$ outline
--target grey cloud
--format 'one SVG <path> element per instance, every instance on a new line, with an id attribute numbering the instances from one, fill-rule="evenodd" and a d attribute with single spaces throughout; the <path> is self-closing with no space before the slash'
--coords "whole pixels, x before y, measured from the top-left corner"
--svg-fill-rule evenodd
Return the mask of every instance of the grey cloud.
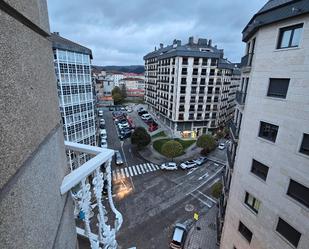
<path id="1" fill-rule="evenodd" d="M 254 13 L 264 5 L 265 1 L 259 0 L 244 1 L 240 0 L 220 0 L 216 1 L 204 0 L 187 1 L 183 0 L 111 0 L 92 0 L 86 1 L 78 0 L 72 1 L 48 0 L 51 29 L 53 31 L 59 31 L 61 35 L 92 49 L 94 57 L 93 64 L 102 65 L 120 65 L 143 64 L 143 56 L 154 49 L 159 43 L 170 44 L 174 38 L 183 40 L 183 43 L 187 42 L 188 37 L 192 35 L 199 37 L 212 38 L 215 45 L 224 49 L 226 57 L 235 62 L 239 61 L 243 53 L 243 45 L 241 41 L 241 32 Z"/>

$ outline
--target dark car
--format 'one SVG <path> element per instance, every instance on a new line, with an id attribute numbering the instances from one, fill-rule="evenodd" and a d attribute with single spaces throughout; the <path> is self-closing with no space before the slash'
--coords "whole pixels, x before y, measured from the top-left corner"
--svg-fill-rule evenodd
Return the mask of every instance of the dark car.
<path id="1" fill-rule="evenodd" d="M 149 113 L 145 110 L 141 110 L 143 111 L 139 111 L 138 114 L 140 116 L 144 115 L 142 114 L 147 114 Z"/>
<path id="2" fill-rule="evenodd" d="M 115 151 L 115 161 L 116 165 L 122 165 L 123 164 L 123 160 L 121 155 L 119 151 Z"/>
<path id="3" fill-rule="evenodd" d="M 120 133 L 119 138 L 121 140 L 123 140 L 127 138 L 131 137 L 132 132 L 131 134 L 131 132 L 128 132 L 124 133 Z"/>

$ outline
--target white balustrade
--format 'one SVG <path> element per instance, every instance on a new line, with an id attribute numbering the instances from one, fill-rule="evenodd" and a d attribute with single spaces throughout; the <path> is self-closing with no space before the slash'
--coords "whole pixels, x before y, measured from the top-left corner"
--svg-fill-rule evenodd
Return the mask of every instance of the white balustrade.
<path id="1" fill-rule="evenodd" d="M 77 161 L 77 167 L 64 177 L 60 190 L 61 194 L 64 194 L 70 191 L 75 204 L 74 215 L 76 217 L 80 216 L 84 223 L 84 229 L 79 227 L 76 228 L 77 233 L 88 238 L 92 249 L 117 249 L 116 233 L 120 230 L 123 220 L 121 213 L 116 209 L 112 199 L 111 184 L 111 163 L 114 152 L 113 150 L 107 149 L 76 143 L 66 141 L 65 144 L 66 150 L 73 151 L 76 155 Z M 97 208 L 98 235 L 91 231 L 91 220 L 95 213 L 94 208 Z M 109 219 L 107 217 L 106 204 L 108 204 L 115 216 L 115 220 L 113 227 L 105 222 Z M 80 164 L 80 153 L 92 155 L 93 157 L 85 163 Z M 105 182 L 107 185 L 108 203 L 103 202 L 102 194 Z M 101 171 L 101 167 L 103 164 L 105 168 L 104 172 Z M 90 203 L 94 198 L 97 203 Z"/>

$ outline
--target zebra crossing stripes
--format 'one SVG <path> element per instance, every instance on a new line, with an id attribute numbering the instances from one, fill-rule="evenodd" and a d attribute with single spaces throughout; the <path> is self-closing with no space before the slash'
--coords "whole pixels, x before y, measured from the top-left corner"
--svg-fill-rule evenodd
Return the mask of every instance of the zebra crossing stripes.
<path id="1" fill-rule="evenodd" d="M 147 165 L 150 171 L 152 172 L 153 170 L 148 162 Z"/>
<path id="2" fill-rule="evenodd" d="M 132 166 L 132 168 L 134 172 L 135 175 L 137 175 L 137 170 L 136 172 L 135 166 Z"/>
<path id="3" fill-rule="evenodd" d="M 135 166 L 138 172 L 138 174 L 141 174 L 141 171 L 138 165 Z"/>
<path id="4" fill-rule="evenodd" d="M 143 163 L 145 164 L 141 164 L 127 167 L 123 168 L 117 168 L 112 172 L 113 180 L 119 180 L 124 178 L 131 177 L 144 174 L 151 172 L 153 172 L 159 170 L 160 168 L 159 166 L 152 163 Z"/>
<path id="5" fill-rule="evenodd" d="M 125 168 L 125 171 L 126 177 L 129 177 L 129 173 L 128 168 Z"/>

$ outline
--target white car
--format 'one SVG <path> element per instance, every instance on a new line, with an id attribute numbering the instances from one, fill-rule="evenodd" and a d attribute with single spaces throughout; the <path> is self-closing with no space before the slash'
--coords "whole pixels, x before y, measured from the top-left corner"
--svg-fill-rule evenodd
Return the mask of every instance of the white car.
<path id="1" fill-rule="evenodd" d="M 199 166 L 203 164 L 207 161 L 207 158 L 205 157 L 199 157 L 198 159 L 192 160 Z"/>
<path id="2" fill-rule="evenodd" d="M 99 110 L 98 115 L 99 117 L 103 117 L 103 110 Z"/>
<path id="3" fill-rule="evenodd" d="M 101 146 L 99 147 L 106 148 L 107 148 L 107 141 L 103 139 L 101 139 Z"/>
<path id="4" fill-rule="evenodd" d="M 107 134 L 106 129 L 101 129 L 100 131 L 100 135 L 101 139 L 106 140 L 107 138 Z"/>
<path id="5" fill-rule="evenodd" d="M 121 129 L 125 128 L 129 128 L 130 126 L 127 122 L 125 123 L 118 123 L 118 127 Z"/>
<path id="6" fill-rule="evenodd" d="M 173 162 L 167 162 L 162 164 L 161 164 L 160 168 L 163 170 L 177 170 L 177 164 Z"/>
<path id="7" fill-rule="evenodd" d="M 175 249 L 180 249 L 184 248 L 185 241 L 187 232 L 187 229 L 185 225 L 180 223 L 176 223 L 178 224 L 175 224 L 174 230 L 172 238 L 172 240 L 170 243 L 170 248 Z"/>
<path id="8" fill-rule="evenodd" d="M 141 119 L 145 120 L 148 119 L 152 118 L 150 114 L 146 113 L 148 114 L 143 114 L 141 117 Z"/>
<path id="9" fill-rule="evenodd" d="M 183 163 L 180 164 L 180 167 L 183 169 L 189 169 L 194 167 L 198 165 L 192 160 L 191 161 L 187 161 Z"/>
<path id="10" fill-rule="evenodd" d="M 220 143 L 218 147 L 218 149 L 222 150 L 225 149 L 225 144 L 224 143 Z"/>
<path id="11" fill-rule="evenodd" d="M 100 124 L 106 125 L 105 124 L 105 120 L 104 119 L 100 119 Z"/>

